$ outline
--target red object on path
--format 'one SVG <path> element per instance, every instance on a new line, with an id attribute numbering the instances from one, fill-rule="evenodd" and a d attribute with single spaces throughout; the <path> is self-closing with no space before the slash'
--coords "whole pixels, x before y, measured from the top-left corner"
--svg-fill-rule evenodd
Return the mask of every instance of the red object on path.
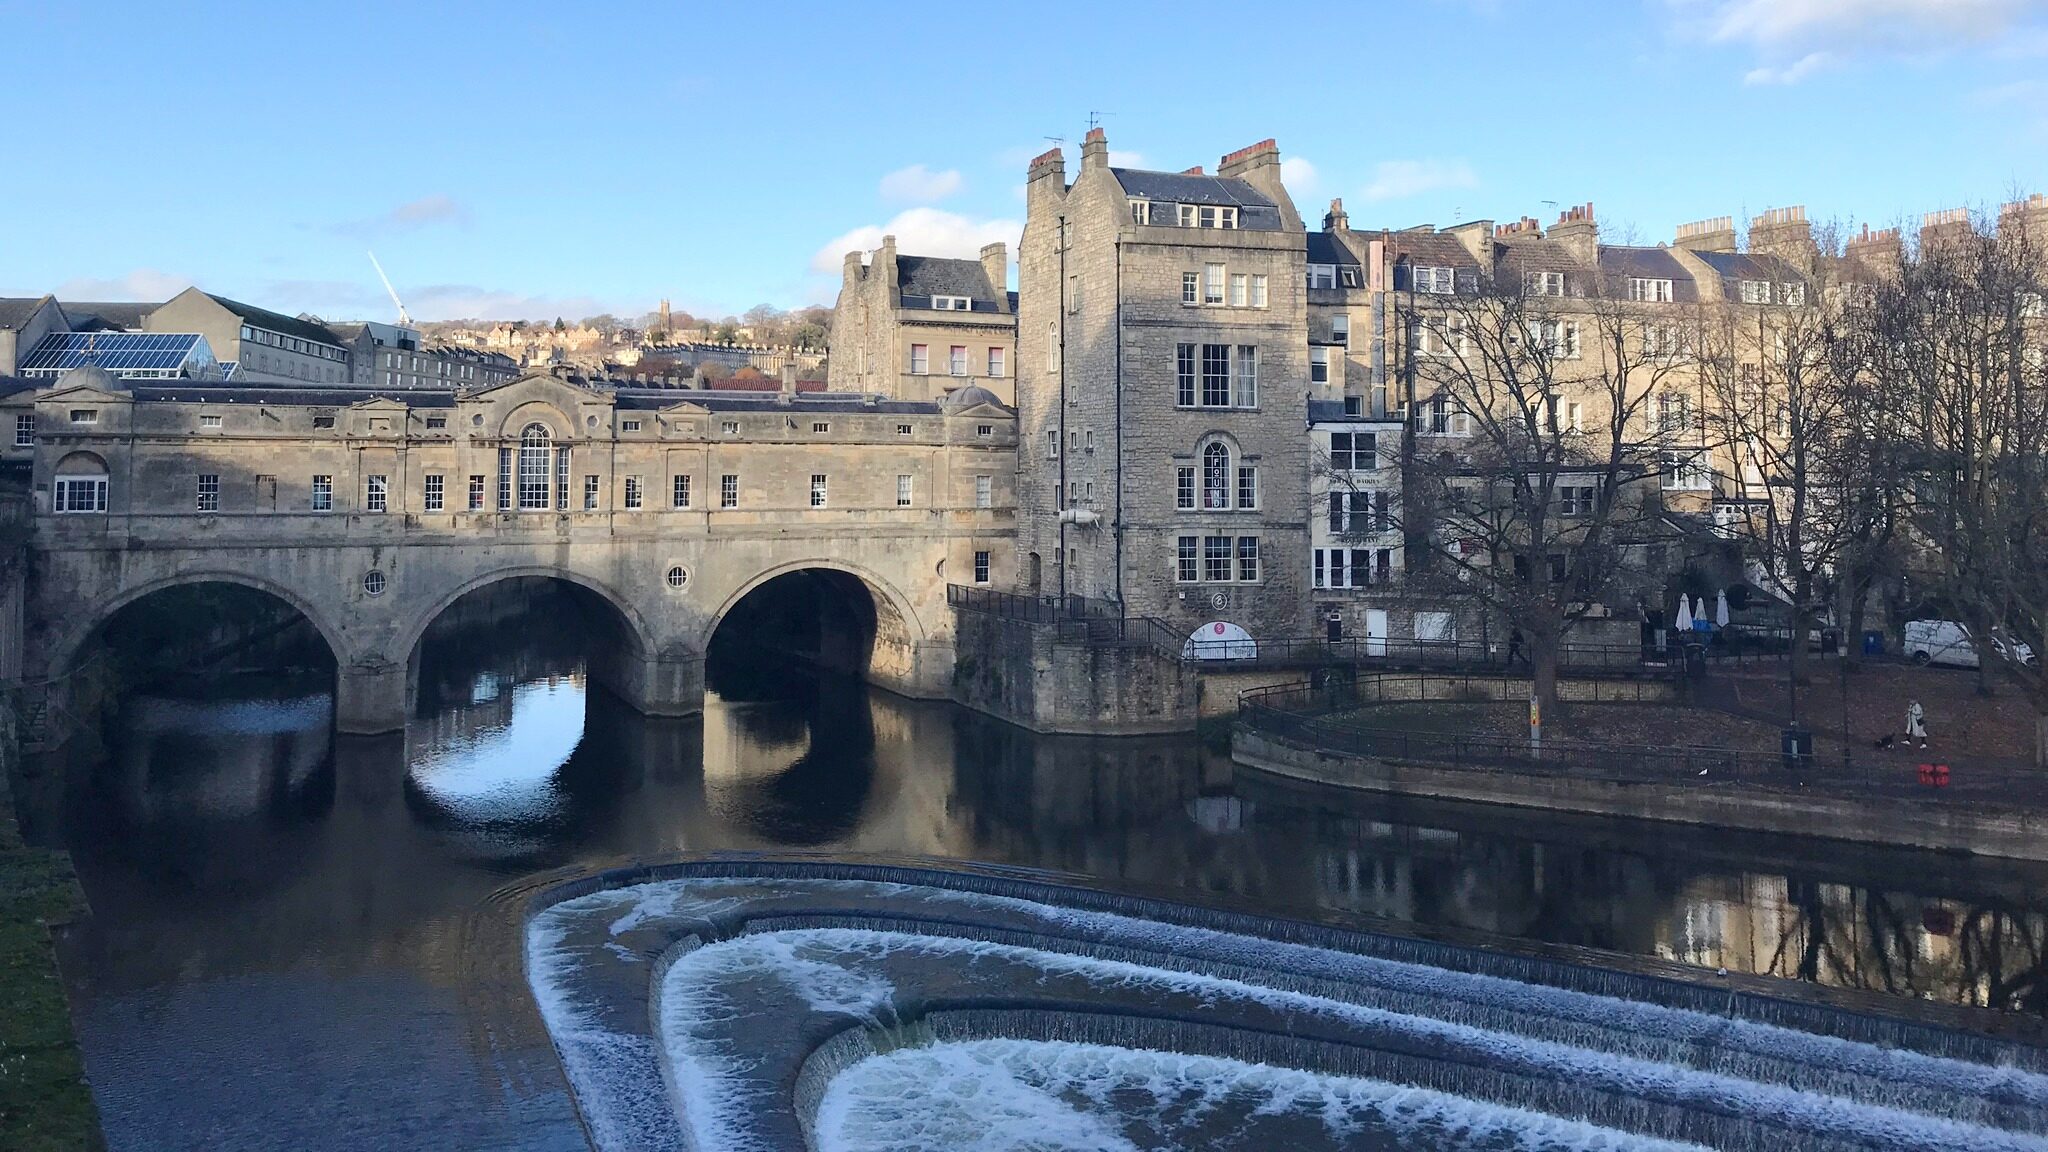
<path id="1" fill-rule="evenodd" d="M 1933 764 L 1923 763 L 1918 766 L 1918 778 L 1921 785 L 1935 787 L 1947 787 L 1950 776 L 1950 767 L 1945 764 Z"/>

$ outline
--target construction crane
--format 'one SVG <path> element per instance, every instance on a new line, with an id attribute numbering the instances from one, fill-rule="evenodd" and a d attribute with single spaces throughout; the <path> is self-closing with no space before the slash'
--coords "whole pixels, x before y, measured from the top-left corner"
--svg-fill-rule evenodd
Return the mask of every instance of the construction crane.
<path id="1" fill-rule="evenodd" d="M 382 282 L 396 307 L 398 324 L 405 327 L 413 327 L 413 322 L 372 250 L 368 255 Z"/>

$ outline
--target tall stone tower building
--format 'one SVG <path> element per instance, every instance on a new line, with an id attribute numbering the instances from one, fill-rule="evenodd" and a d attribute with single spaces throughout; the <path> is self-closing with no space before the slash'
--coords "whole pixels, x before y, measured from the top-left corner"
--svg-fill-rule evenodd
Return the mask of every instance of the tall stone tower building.
<path id="1" fill-rule="evenodd" d="M 1062 150 L 1048 151 L 1029 165 L 1026 222 L 1020 249 L 1017 395 L 1020 443 L 1019 574 L 1039 591 L 1120 602 L 1127 614 L 1159 617 L 1187 634 L 1289 636 L 1305 629 L 1309 446 L 1306 429 L 1310 380 L 1303 225 L 1281 181 L 1279 151 L 1271 139 L 1224 156 L 1215 174 L 1112 168 L 1103 130 L 1091 129 L 1082 145 L 1080 169 L 1069 185 Z"/>

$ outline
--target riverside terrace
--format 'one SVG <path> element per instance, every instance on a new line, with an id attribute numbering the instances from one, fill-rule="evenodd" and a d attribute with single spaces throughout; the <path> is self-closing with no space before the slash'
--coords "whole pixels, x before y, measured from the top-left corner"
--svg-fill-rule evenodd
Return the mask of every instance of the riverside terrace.
<path id="1" fill-rule="evenodd" d="M 526 975 L 597 1149 L 1125 1148 L 1460 1149 L 2036 1149 L 2048 1147 L 2048 1053 L 2022 1044 L 1746 992 L 1389 936 L 1325 929 L 985 873 L 896 866 L 711 859 L 634 869 L 540 891 L 526 926 Z"/>
<path id="2" fill-rule="evenodd" d="M 1924 755 L 1909 763 L 1792 756 L 1679 744 L 1648 746 L 1547 739 L 1537 751 L 1524 739 L 1466 732 L 1417 732 L 1377 719 L 1374 711 L 1384 706 L 1430 701 L 1526 701 L 1529 681 L 1497 674 L 1430 671 L 1374 673 L 1311 685 L 1280 685 L 1242 692 L 1233 737 L 1233 758 L 1242 765 L 1286 776 L 1365 790 L 1858 840 L 2030 859 L 2048 858 L 2048 792 L 2035 771 L 1996 761 L 1964 762 Z M 1560 698 L 1583 707 L 1616 707 L 1676 699 L 1676 684 L 1578 678 L 1560 681 Z"/>

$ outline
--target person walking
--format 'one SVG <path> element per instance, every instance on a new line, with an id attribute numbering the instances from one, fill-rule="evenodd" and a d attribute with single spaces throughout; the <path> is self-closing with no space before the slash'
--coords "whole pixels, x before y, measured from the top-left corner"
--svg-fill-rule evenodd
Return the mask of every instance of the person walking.
<path id="1" fill-rule="evenodd" d="M 1928 739 L 1924 721 L 1924 710 L 1919 700 L 1915 699 L 1910 702 L 1906 715 L 1906 735 L 1909 742 L 1916 739 L 1921 749 L 1928 748 Z"/>
<path id="2" fill-rule="evenodd" d="M 1509 640 L 1505 667 L 1512 668 L 1517 660 L 1523 658 L 1523 636 L 1518 627 L 1512 630 Z"/>

